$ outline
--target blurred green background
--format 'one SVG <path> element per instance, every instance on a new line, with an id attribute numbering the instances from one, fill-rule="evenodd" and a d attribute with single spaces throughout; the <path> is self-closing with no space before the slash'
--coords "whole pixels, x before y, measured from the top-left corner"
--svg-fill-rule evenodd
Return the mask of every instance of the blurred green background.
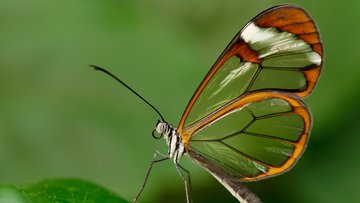
<path id="1" fill-rule="evenodd" d="M 266 8 L 282 3 L 282 1 L 208 0 L 189 0 L 179 1 L 157 0 L 148 1 L 130 0 L 65 0 L 59 1 L 37 0 L 28 1 L 14 0 L 0 0 L 0 183 L 22 185 L 48 178 L 65 177 L 76 177 L 96 182 L 130 200 L 137 193 L 155 149 L 166 152 L 165 141 L 151 138 L 151 132 L 157 120 L 157 115 L 136 97 L 108 77 L 87 67 L 91 63 L 107 68 L 128 83 L 156 106 L 170 123 L 177 125 L 188 101 L 199 83 L 234 35 L 247 21 Z M 360 84 L 359 53 L 359 1 L 288 1 L 302 6 L 311 14 L 320 28 L 325 50 L 325 65 L 315 93 L 305 101 L 313 112 L 314 124 L 307 150 L 294 168 L 282 176 L 247 184 L 265 203 L 274 202 L 322 202 L 333 203 L 358 201 L 360 161 L 358 157 L 360 152 L 359 88 Z M 186 202 L 183 185 L 171 161 L 155 167 L 140 202 Z M 184 158 L 181 163 L 192 173 L 194 202 L 237 202 L 222 186 L 203 169 Z"/>

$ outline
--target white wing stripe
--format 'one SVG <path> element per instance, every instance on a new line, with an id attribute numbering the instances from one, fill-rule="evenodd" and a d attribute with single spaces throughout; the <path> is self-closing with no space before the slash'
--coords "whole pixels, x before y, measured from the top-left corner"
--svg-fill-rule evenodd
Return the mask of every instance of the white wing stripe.
<path id="1" fill-rule="evenodd" d="M 253 50 L 258 51 L 259 58 L 264 59 L 263 63 L 267 61 L 267 57 L 272 58 L 272 61 L 276 60 L 284 62 L 287 58 L 285 53 L 306 53 L 298 56 L 300 56 L 298 66 L 306 66 L 302 64 L 313 64 L 320 65 L 322 61 L 321 56 L 317 53 L 313 51 L 310 45 L 295 35 L 286 31 L 282 32 L 275 28 L 263 28 L 258 26 L 251 21 L 245 28 L 241 34 L 241 36 L 249 45 Z M 278 58 L 275 57 L 280 54 L 284 54 Z"/>

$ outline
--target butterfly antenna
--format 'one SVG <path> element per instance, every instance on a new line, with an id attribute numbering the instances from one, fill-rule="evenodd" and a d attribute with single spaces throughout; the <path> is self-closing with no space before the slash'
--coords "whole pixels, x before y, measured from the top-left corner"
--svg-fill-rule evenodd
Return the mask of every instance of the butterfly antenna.
<path id="1" fill-rule="evenodd" d="M 105 73 L 114 79 L 125 87 L 141 99 L 153 109 L 160 117 L 162 121 L 165 121 L 163 117 L 159 111 L 150 103 L 144 98 L 133 89 L 130 87 L 120 79 L 116 76 L 111 73 L 105 69 L 95 65 L 89 65 L 89 66 L 94 68 L 94 69 L 102 72 Z"/>

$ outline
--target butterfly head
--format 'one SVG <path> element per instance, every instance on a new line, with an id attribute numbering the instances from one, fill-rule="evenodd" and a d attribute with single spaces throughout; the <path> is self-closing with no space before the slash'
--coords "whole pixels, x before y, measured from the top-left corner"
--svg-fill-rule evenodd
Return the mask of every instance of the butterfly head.
<path id="1" fill-rule="evenodd" d="M 166 139 L 170 134 L 173 129 L 172 125 L 171 125 L 164 121 L 160 120 L 159 119 L 156 125 L 156 126 L 152 132 L 152 136 L 156 139 L 159 139 L 163 137 L 164 135 Z M 157 136 L 155 133 L 156 131 L 158 134 Z"/>

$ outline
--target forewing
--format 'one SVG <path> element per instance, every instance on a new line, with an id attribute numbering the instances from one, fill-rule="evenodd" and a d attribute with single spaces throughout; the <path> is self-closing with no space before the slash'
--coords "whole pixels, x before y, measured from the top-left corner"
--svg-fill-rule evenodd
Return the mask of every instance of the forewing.
<path id="1" fill-rule="evenodd" d="M 262 90 L 274 90 L 291 94 L 296 95 L 301 98 L 307 96 L 311 91 L 316 83 L 319 76 L 322 65 L 323 57 L 323 52 L 319 34 L 314 22 L 308 14 L 302 9 L 296 6 L 290 5 L 283 5 L 268 9 L 254 18 L 238 33 L 215 63 L 201 83 L 191 99 L 183 115 L 178 128 L 179 133 L 190 126 L 235 99 L 247 93 Z"/>
<path id="2" fill-rule="evenodd" d="M 249 93 L 229 103 L 186 130 L 182 136 L 190 137 L 186 147 L 191 158 L 198 162 L 199 158 L 205 160 L 209 163 L 207 167 L 215 166 L 222 171 L 225 171 L 230 178 L 241 180 L 254 180 L 268 177 L 283 173 L 292 167 L 305 148 L 308 138 L 311 125 L 311 116 L 304 104 L 297 99 L 290 96 L 290 95 L 267 91 L 261 92 Z"/>

